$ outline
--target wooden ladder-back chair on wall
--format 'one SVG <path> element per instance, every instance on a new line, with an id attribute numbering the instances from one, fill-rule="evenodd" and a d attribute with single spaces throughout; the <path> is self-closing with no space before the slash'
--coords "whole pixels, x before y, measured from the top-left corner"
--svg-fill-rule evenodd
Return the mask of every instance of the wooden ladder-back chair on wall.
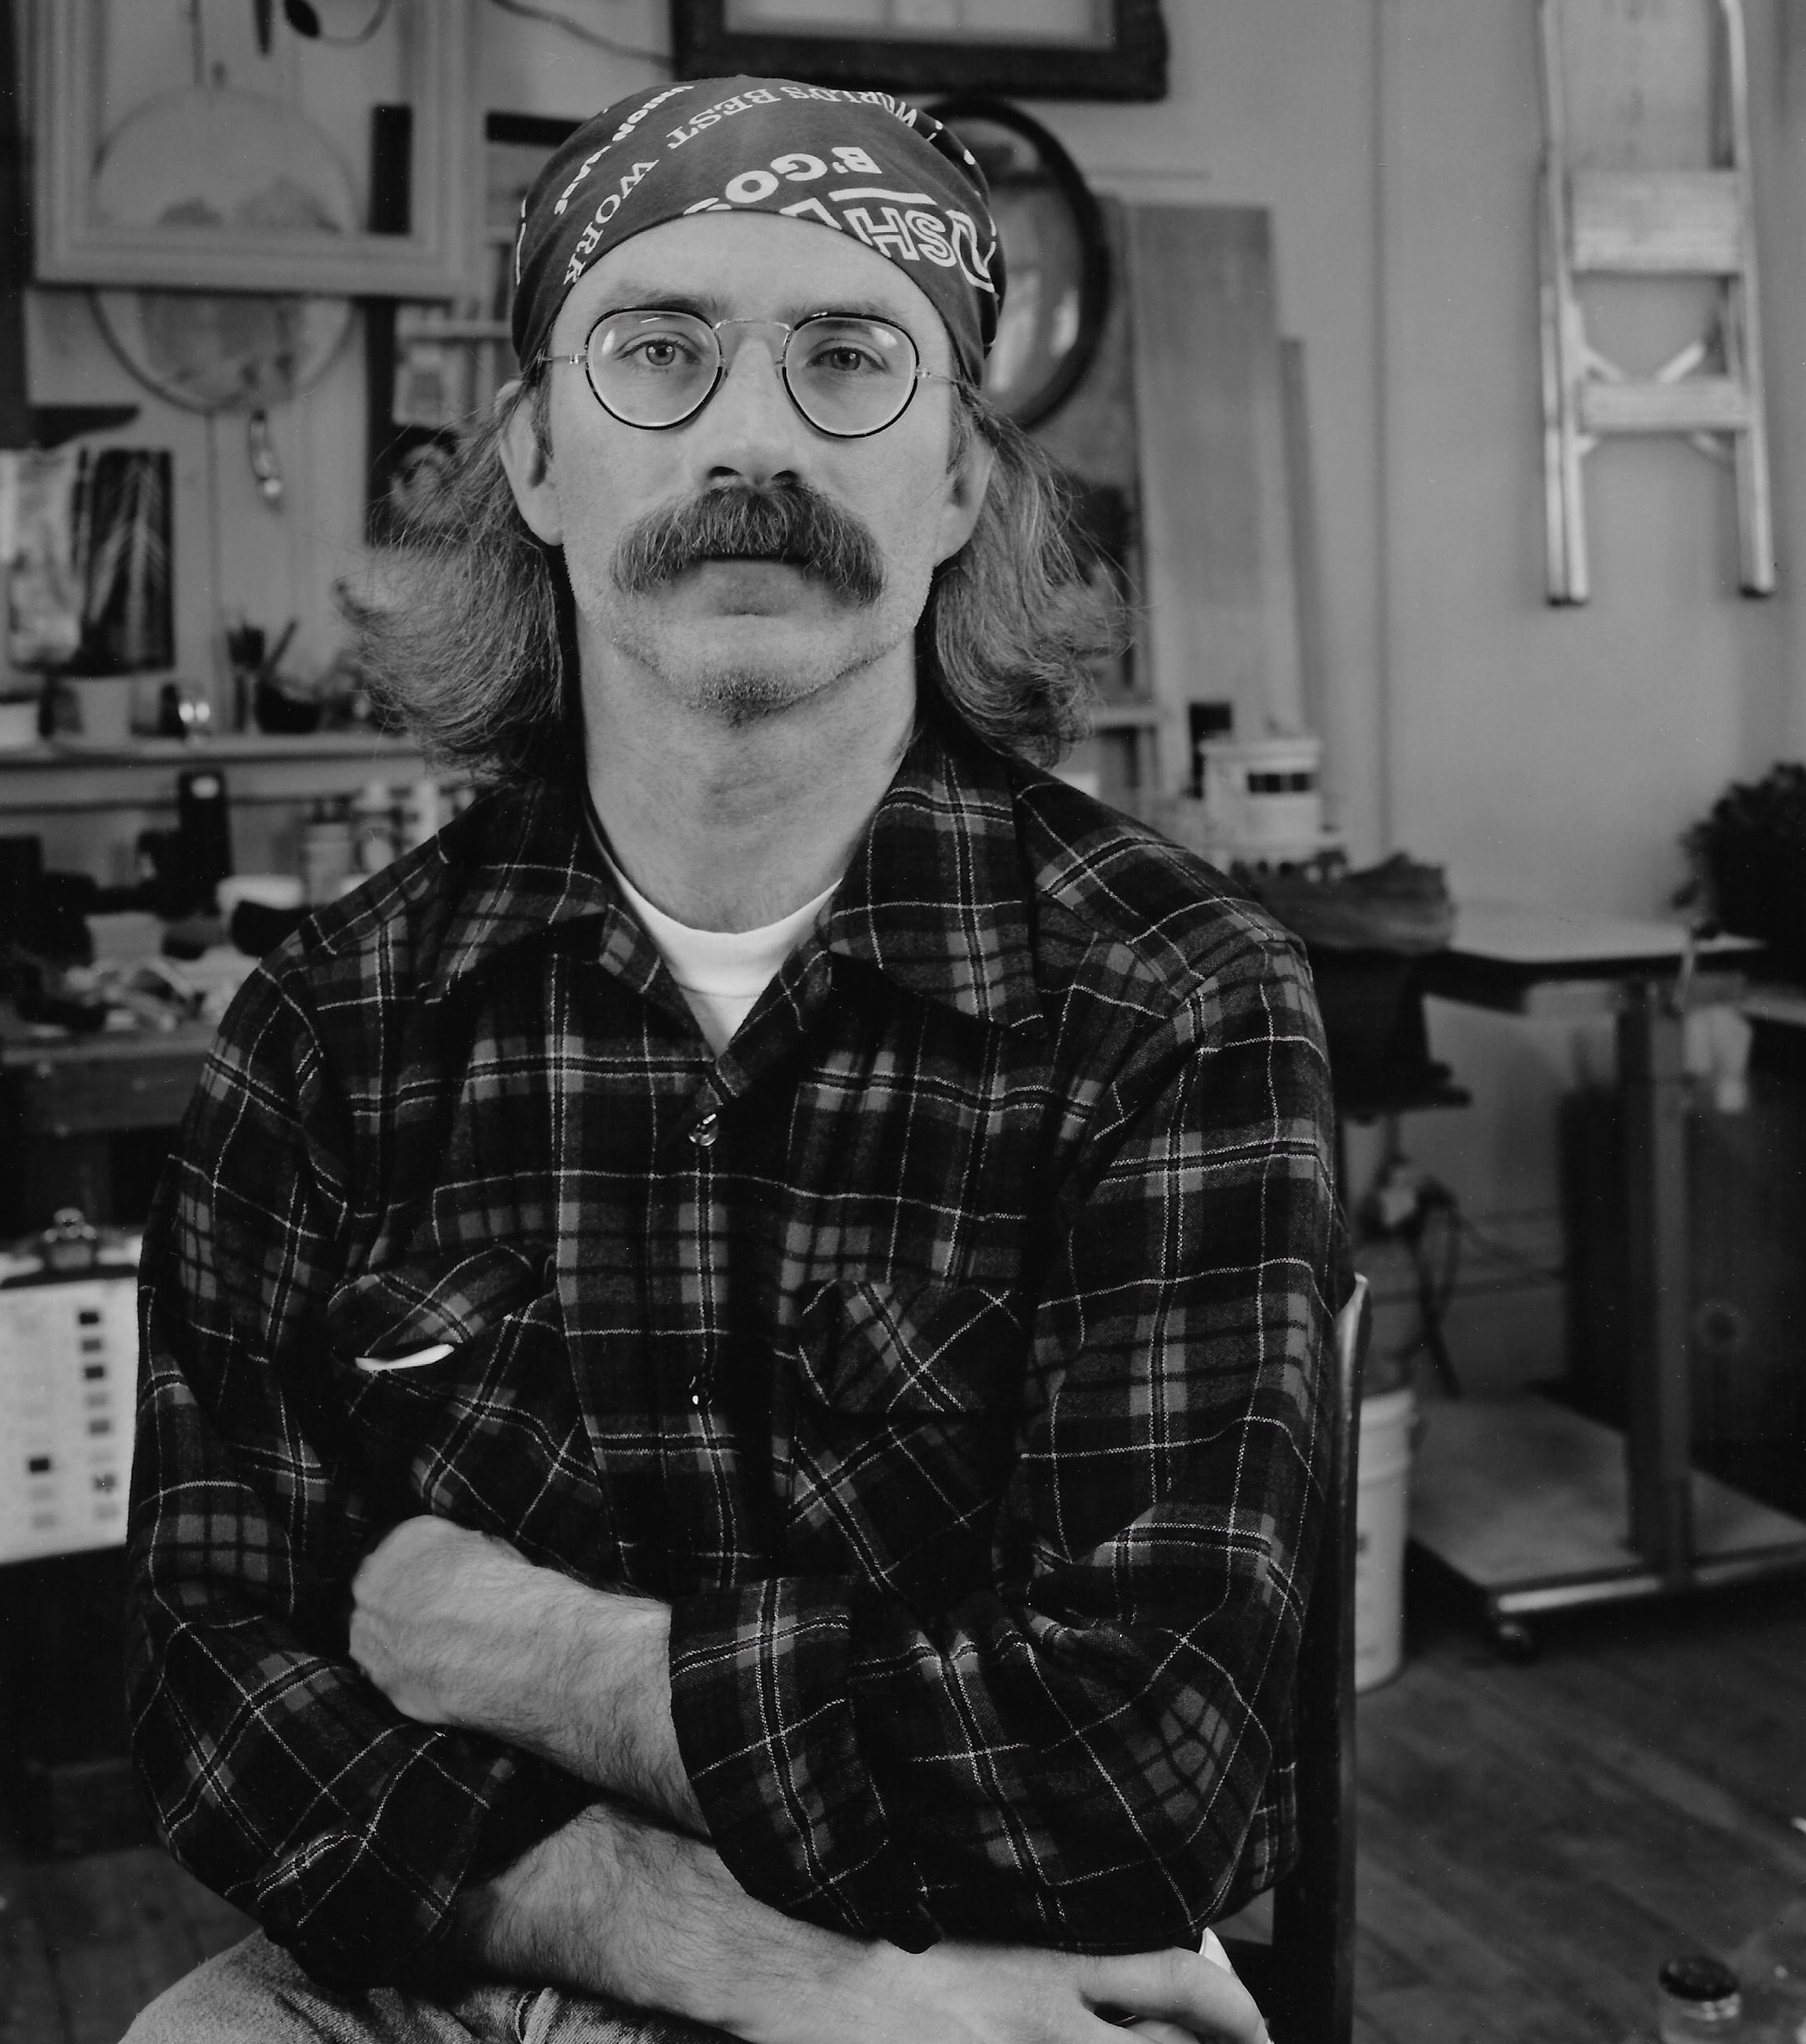
<path id="1" fill-rule="evenodd" d="M 1355 1895 L 1354 1624 L 1356 1544 L 1356 1471 L 1361 1372 L 1370 1324 L 1367 1280 L 1362 1276 L 1335 1323 L 1329 1490 L 1315 1578 L 1305 1614 L 1295 1684 L 1294 1724 L 1301 1850 L 1298 1862 L 1274 1888 L 1271 1944 L 1234 1937 L 1224 1940 L 1231 1959 L 1266 2015 L 1275 2044 L 1347 2044 L 1352 2034 Z"/>

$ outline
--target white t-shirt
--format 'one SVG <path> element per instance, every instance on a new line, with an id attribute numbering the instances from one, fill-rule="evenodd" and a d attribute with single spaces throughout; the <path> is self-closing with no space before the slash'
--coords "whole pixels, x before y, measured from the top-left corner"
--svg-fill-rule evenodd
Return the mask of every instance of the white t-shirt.
<path id="1" fill-rule="evenodd" d="M 629 905 L 666 962 L 714 1054 L 720 1055 L 761 993 L 831 897 L 838 881 L 781 920 L 745 932 L 705 932 L 682 924 L 660 910 L 636 889 L 605 850 L 603 853 Z"/>

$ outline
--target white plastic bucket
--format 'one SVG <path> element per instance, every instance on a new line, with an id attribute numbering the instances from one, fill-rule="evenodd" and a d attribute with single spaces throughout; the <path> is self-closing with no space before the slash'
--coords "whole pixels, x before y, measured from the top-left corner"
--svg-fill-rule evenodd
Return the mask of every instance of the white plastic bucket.
<path id="1" fill-rule="evenodd" d="M 1358 1692 L 1375 1687 L 1397 1673 L 1403 1658 L 1403 1573 L 1415 1400 L 1409 1386 L 1362 1399 L 1357 1466 L 1354 1683 Z"/>

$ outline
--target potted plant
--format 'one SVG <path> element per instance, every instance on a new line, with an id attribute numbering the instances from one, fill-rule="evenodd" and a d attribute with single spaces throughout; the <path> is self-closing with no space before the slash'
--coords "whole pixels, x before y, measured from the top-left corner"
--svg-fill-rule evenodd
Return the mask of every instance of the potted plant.
<path id="1" fill-rule="evenodd" d="M 1693 896 L 1703 895 L 1713 916 L 1727 932 L 1763 940 L 1775 970 L 1789 978 L 1806 978 L 1806 763 L 1777 763 L 1760 782 L 1732 784 L 1682 840 L 1694 866 Z"/>

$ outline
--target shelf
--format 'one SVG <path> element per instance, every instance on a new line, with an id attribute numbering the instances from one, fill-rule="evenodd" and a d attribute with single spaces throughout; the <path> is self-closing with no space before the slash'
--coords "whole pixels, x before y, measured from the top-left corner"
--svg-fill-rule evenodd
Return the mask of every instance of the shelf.
<path id="1" fill-rule="evenodd" d="M 28 409 L 32 446 L 43 449 L 53 449 L 72 439 L 89 434 L 118 429 L 135 421 L 140 410 L 136 403 L 99 405 L 32 405 Z"/>
<path id="2" fill-rule="evenodd" d="M 368 732 L 345 731 L 280 736 L 257 733 L 224 735 L 191 743 L 176 739 L 143 738 L 118 747 L 45 742 L 0 753 L 0 812 L 163 808 L 174 805 L 177 774 L 194 768 L 216 766 L 225 774 L 233 801 L 286 801 L 353 791 L 372 778 L 393 782 L 418 778 L 426 770 L 419 748 L 409 740 Z"/>
<path id="3" fill-rule="evenodd" d="M 1746 1016 L 1753 1020 L 1806 1030 L 1806 988 L 1784 982 L 1765 982 L 1751 986 L 1739 1004 Z"/>
<path id="4" fill-rule="evenodd" d="M 1672 1573 L 1653 1566 L 1627 1543 L 1628 1493 L 1623 1437 L 1615 1430 L 1531 1394 L 1507 1399 L 1441 1401 L 1425 1409 L 1424 1442 L 1413 1462 L 1410 1538 L 1483 1596 L 1493 1617 L 1514 1618 L 1581 1604 L 1618 1602 L 1806 1570 L 1806 1525 L 1700 1472 L 1689 1475 L 1694 1535 L 1692 1558 Z"/>

